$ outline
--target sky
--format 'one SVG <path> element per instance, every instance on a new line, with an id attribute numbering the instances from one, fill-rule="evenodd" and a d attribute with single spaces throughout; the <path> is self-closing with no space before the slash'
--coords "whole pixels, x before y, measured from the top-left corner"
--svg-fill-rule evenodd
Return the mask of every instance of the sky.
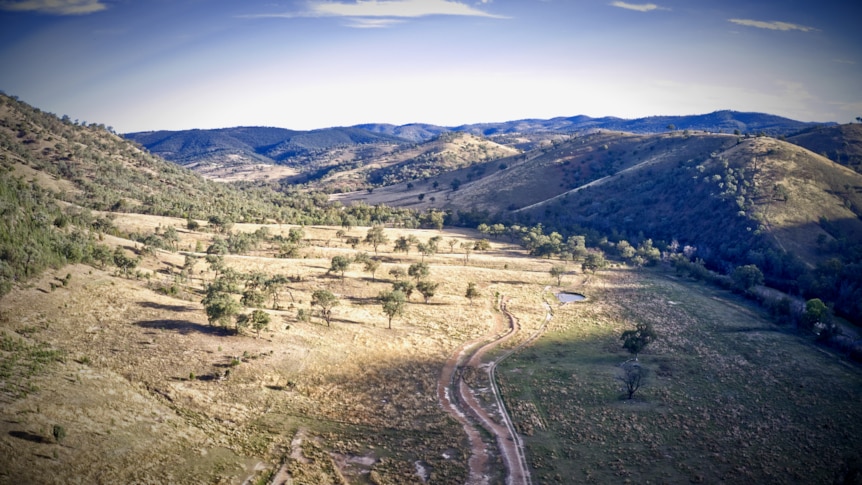
<path id="1" fill-rule="evenodd" d="M 862 115 L 862 31 L 854 2 L 830 0 L 656 0 L 648 3 L 605 0 L 35 0 L 0 0 L 0 90 L 45 111 L 115 128 L 119 132 L 248 126 L 270 126 L 301 130 L 371 123 L 431 123 L 443 126 L 577 115 L 634 117 L 701 114 L 724 109 L 770 113 L 802 121 L 847 123 Z"/>

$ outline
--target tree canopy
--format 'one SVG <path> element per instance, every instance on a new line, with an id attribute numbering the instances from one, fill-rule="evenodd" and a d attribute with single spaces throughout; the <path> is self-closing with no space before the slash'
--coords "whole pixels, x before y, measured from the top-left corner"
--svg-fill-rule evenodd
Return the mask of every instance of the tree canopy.
<path id="1" fill-rule="evenodd" d="M 628 330 L 623 332 L 620 338 L 623 342 L 623 347 L 634 355 L 636 361 L 638 358 L 638 354 L 658 337 L 650 323 L 637 323 L 635 330 Z"/>

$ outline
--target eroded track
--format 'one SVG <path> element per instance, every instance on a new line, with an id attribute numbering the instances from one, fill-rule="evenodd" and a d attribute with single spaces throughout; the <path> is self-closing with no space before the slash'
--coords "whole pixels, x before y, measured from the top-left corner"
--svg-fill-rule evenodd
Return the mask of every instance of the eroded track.
<path id="1" fill-rule="evenodd" d="M 500 301 L 501 314 L 495 321 L 494 327 L 487 336 L 467 343 L 460 347 L 447 362 L 438 382 L 438 397 L 442 406 L 461 423 L 470 441 L 471 454 L 469 465 L 468 485 L 488 484 L 494 474 L 490 467 L 494 453 L 499 454 L 505 466 L 506 483 L 510 485 L 532 484 L 522 444 L 502 400 L 495 378 L 495 372 L 497 364 L 540 335 L 545 326 L 524 342 L 487 364 L 482 363 L 483 356 L 489 351 L 517 335 L 521 329 L 517 319 L 506 310 L 507 297 L 502 297 Z M 466 371 L 482 371 L 486 372 L 494 400 L 490 406 L 482 406 L 478 397 L 479 390 L 471 388 L 463 377 Z M 496 450 L 490 450 L 483 440 L 479 425 L 493 436 Z"/>

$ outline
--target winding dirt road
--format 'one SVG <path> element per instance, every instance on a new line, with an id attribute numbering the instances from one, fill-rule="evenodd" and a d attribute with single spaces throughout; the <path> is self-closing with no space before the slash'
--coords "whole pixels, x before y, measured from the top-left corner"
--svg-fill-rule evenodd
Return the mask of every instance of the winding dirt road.
<path id="1" fill-rule="evenodd" d="M 438 399 L 445 410 L 461 423 L 470 441 L 471 453 L 467 485 L 479 485 L 488 484 L 492 474 L 489 467 L 491 452 L 482 440 L 479 425 L 494 436 L 497 450 L 506 468 L 506 484 L 511 485 L 528 485 L 532 482 L 522 443 L 513 425 L 501 397 L 495 377 L 496 366 L 503 360 L 538 337 L 544 331 L 550 312 L 541 328 L 528 339 L 488 364 L 482 364 L 482 358 L 487 352 L 518 334 L 520 327 L 517 319 L 506 310 L 507 297 L 502 297 L 499 304 L 503 314 L 496 318 L 494 327 L 488 335 L 462 345 L 447 362 L 438 381 Z M 485 369 L 493 393 L 496 409 L 489 411 L 482 406 L 476 396 L 476 391 L 470 388 L 463 378 L 464 369 Z"/>

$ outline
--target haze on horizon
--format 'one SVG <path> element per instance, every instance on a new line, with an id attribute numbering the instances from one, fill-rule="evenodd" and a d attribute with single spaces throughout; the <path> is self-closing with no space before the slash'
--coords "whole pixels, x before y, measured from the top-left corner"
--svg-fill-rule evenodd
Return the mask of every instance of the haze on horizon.
<path id="1" fill-rule="evenodd" d="M 309 129 L 370 123 L 429 123 L 447 125 L 575 115 L 633 117 L 698 114 L 723 109 L 764 112 L 804 121 L 850 122 L 862 113 L 862 35 L 854 7 L 846 2 L 728 1 L 716 5 L 682 0 L 659 0 L 655 3 L 614 1 L 504 0 L 231 1 L 227 0 L 0 0 L 0 89 L 46 111 L 112 126 L 119 132 L 229 127 L 246 125 Z"/>

